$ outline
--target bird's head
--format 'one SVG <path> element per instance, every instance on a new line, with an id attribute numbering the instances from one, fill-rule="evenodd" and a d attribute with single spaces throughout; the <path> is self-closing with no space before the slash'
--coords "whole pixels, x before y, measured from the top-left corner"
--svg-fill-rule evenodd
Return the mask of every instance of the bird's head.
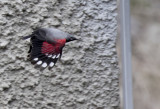
<path id="1" fill-rule="evenodd" d="M 66 38 L 66 42 L 74 41 L 75 40 L 79 40 L 71 35 L 70 35 Z"/>

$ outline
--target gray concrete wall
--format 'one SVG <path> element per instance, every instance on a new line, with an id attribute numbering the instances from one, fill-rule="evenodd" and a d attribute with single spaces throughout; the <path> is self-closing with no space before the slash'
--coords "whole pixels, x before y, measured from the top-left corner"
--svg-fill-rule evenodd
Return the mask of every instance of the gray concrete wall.
<path id="1" fill-rule="evenodd" d="M 117 5 L 116 0 L 0 0 L 0 76 L 0 109 L 119 109 L 119 84 L 118 80 L 119 72 L 117 62 L 117 55 L 115 46 L 117 31 L 117 23 L 116 19 L 117 13 Z M 84 39 L 80 42 L 76 41 L 67 44 L 63 51 L 62 60 L 58 62 L 52 70 L 48 70 L 40 71 L 34 68 L 27 59 L 27 52 L 29 48 L 29 40 L 21 40 L 21 37 L 30 34 L 36 27 L 55 27 L 75 35 L 75 37 Z"/>

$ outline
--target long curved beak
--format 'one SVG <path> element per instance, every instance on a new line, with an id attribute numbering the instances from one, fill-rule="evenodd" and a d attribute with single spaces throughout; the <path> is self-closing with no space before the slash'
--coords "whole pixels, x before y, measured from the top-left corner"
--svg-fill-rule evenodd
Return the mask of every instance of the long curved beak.
<path id="1" fill-rule="evenodd" d="M 80 39 L 76 39 L 76 40 L 81 41 L 83 41 L 81 38 Z"/>

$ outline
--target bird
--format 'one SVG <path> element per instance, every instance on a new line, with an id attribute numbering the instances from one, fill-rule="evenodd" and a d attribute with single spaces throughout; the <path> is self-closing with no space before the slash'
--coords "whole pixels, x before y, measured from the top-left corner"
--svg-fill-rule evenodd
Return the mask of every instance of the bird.
<path id="1" fill-rule="evenodd" d="M 28 57 L 32 64 L 41 68 L 44 69 L 48 67 L 48 69 L 50 69 L 54 67 L 58 59 L 61 59 L 62 54 L 62 50 L 66 43 L 71 42 L 69 41 L 79 40 L 70 34 L 55 28 L 40 28 L 34 31 L 30 35 L 22 37 L 23 40 L 28 39 L 30 38 L 30 42 L 31 42 L 29 51 L 28 52 Z"/>

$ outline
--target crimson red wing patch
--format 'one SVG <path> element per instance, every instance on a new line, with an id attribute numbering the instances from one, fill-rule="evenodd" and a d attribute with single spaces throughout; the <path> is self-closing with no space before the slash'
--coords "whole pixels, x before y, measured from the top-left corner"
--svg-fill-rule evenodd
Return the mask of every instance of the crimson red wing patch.
<path id="1" fill-rule="evenodd" d="M 33 64 L 35 64 L 42 67 L 43 68 L 44 68 L 48 67 L 49 69 L 53 67 L 56 63 L 59 58 L 61 58 L 62 52 L 62 50 L 65 45 L 66 40 L 64 39 L 60 39 L 55 41 L 55 43 L 49 43 L 45 41 L 41 41 L 35 38 L 33 38 L 32 40 L 31 38 L 32 44 L 32 49 L 29 51 L 31 51 L 30 54 L 30 58 Z"/>

